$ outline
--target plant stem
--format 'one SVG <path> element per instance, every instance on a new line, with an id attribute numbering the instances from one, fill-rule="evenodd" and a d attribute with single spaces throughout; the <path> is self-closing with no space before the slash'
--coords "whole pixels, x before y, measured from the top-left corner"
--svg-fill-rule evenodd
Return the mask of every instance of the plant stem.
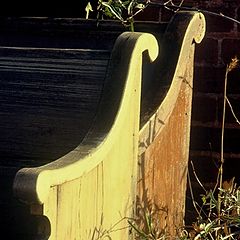
<path id="1" fill-rule="evenodd" d="M 230 102 L 227 96 L 226 100 L 228 104 L 228 106 L 229 106 L 233 116 L 234 117 L 236 122 L 240 125 L 240 122 L 236 115 Z"/>
<path id="2" fill-rule="evenodd" d="M 191 184 L 191 180 L 189 172 L 189 169 L 187 172 L 187 176 L 189 187 L 191 198 L 193 206 L 195 210 L 198 215 L 198 217 L 201 217 L 201 214 L 197 207 L 193 192 L 192 186 Z"/>
<path id="3" fill-rule="evenodd" d="M 131 32 L 134 32 L 134 21 L 135 20 L 131 19 L 130 24 L 130 28 Z"/>
<path id="4" fill-rule="evenodd" d="M 222 120 L 221 143 L 221 147 L 220 166 L 220 173 L 219 188 L 222 188 L 223 174 L 224 155 L 224 138 L 225 122 L 226 110 L 227 92 L 227 88 L 228 74 L 229 70 L 228 69 L 228 65 L 226 71 L 225 76 L 224 87 L 223 104 L 223 111 Z"/>
<path id="5" fill-rule="evenodd" d="M 223 179 L 223 173 L 224 155 L 224 136 L 225 124 L 226 110 L 227 92 L 227 84 L 228 78 L 229 66 L 227 66 L 225 74 L 224 86 L 223 103 L 223 110 L 222 119 L 221 138 L 221 154 L 220 159 L 219 178 L 219 189 L 222 189 Z M 221 223 L 221 206 L 222 202 L 221 197 L 221 191 L 219 191 L 218 196 L 218 210 L 217 208 L 218 214 L 218 224 L 220 227 Z M 219 235 L 217 230 L 216 233 L 216 238 L 219 239 Z"/>

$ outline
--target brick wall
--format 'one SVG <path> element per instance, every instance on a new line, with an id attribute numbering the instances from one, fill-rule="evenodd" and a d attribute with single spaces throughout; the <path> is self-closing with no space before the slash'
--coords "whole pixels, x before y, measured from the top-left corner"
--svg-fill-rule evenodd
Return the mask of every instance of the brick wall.
<path id="1" fill-rule="evenodd" d="M 194 163 L 195 167 L 201 169 L 201 165 L 205 164 L 209 165 L 209 169 L 205 169 L 205 171 L 201 173 L 202 181 L 215 181 L 217 172 L 215 165 L 218 165 L 220 156 L 221 134 L 223 99 L 224 78 L 226 66 L 234 56 L 240 57 L 240 37 L 238 24 L 224 18 L 210 15 L 205 13 L 207 24 L 207 32 L 204 40 L 196 49 L 194 84 L 193 115 L 192 120 L 191 143 L 191 159 Z M 227 107 L 225 137 L 225 150 L 224 148 L 226 162 L 224 168 L 224 178 L 227 179 L 235 176 L 239 182 L 238 166 L 240 166 L 240 127 L 234 119 L 229 107 Z M 240 1 L 196 1 L 199 8 L 214 12 L 221 13 L 233 18 L 238 19 L 240 5 Z M 229 74 L 227 93 L 236 114 L 240 118 L 240 70 L 238 69 Z M 214 163 L 210 168 L 210 162 Z M 209 180 L 209 175 L 213 177 Z"/>
<path id="2" fill-rule="evenodd" d="M 212 188 L 216 181 L 220 159 L 222 117 L 224 82 L 226 66 L 234 56 L 240 57 L 240 25 L 224 18 L 204 13 L 207 24 L 207 32 L 205 38 L 201 44 L 197 46 L 196 51 L 195 65 L 194 84 L 193 106 L 191 136 L 190 158 L 202 183 Z M 240 183 L 240 126 L 236 122 L 231 112 L 229 107 L 227 107 L 226 115 L 224 153 L 225 162 L 224 167 L 224 179 L 228 179 L 235 177 L 237 182 Z M 240 12 L 240 1 L 216 1 L 195 1 L 194 5 L 205 10 L 223 14 L 239 20 Z M 240 69 L 237 69 L 229 74 L 228 81 L 227 95 L 237 116 L 240 118 Z M 187 220 L 192 221 L 193 214 L 190 195 L 188 192 L 187 212 Z M 199 196 L 200 187 L 194 180 L 193 174 L 191 174 L 192 184 L 195 193 L 195 197 Z"/>
<path id="3" fill-rule="evenodd" d="M 240 57 L 240 25 L 232 21 L 205 13 L 207 25 L 207 32 L 205 38 L 201 44 L 197 46 L 196 51 L 195 65 L 193 105 L 191 136 L 191 140 L 190 159 L 193 163 L 201 181 L 207 186 L 211 187 L 215 184 L 217 176 L 220 157 L 223 100 L 224 82 L 226 66 L 234 56 Z M 224 153 L 225 162 L 224 167 L 224 179 L 228 179 L 235 177 L 237 182 L 240 183 L 240 126 L 235 120 L 228 106 L 227 105 L 225 130 Z M 199 8 L 214 12 L 220 13 L 239 20 L 240 10 L 240 1 L 216 1 L 196 1 Z M 237 116 L 240 118 L 240 69 L 237 69 L 229 74 L 227 93 L 229 99 Z M 191 201 L 189 201 L 187 207 L 189 211 L 187 216 L 191 216 Z M 198 184 L 193 184 L 194 189 L 198 194 Z"/>

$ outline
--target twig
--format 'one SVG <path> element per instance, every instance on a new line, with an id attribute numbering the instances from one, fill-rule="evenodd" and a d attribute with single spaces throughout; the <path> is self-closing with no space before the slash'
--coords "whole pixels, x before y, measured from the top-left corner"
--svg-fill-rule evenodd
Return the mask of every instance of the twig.
<path id="1" fill-rule="evenodd" d="M 197 175 L 192 161 L 190 161 L 191 163 L 192 168 L 193 172 L 194 175 L 197 181 L 204 191 L 207 192 L 207 191 L 199 179 Z"/>
<path id="2" fill-rule="evenodd" d="M 194 196 L 192 187 L 191 182 L 189 171 L 187 171 L 187 173 L 189 188 L 190 192 L 192 201 L 194 208 L 198 215 L 198 216 L 202 216 L 201 215 L 198 209 L 197 210 L 196 202 Z"/>
<path id="3" fill-rule="evenodd" d="M 220 164 L 221 162 L 220 169 L 220 176 L 219 187 L 221 190 L 222 186 L 223 168 L 224 160 L 224 134 L 225 126 L 226 108 L 227 90 L 227 84 L 228 78 L 229 66 L 227 66 L 225 74 L 224 87 L 223 105 L 222 123 L 221 136 L 221 147 Z"/>
<path id="4" fill-rule="evenodd" d="M 214 194 L 219 185 L 220 173 L 220 171 L 218 171 L 218 173 L 216 183 L 213 190 L 213 194 Z"/>
<path id="5" fill-rule="evenodd" d="M 237 117 L 230 102 L 227 96 L 226 95 L 226 100 L 229 106 L 233 116 L 234 117 L 236 122 L 240 125 L 240 122 Z"/>
<path id="6" fill-rule="evenodd" d="M 167 1 L 162 4 L 164 6 L 166 6 L 170 3 L 173 7 L 173 3 L 172 0 L 169 0 Z M 151 1 L 150 2 L 151 4 Z"/>
<path id="7" fill-rule="evenodd" d="M 219 189 L 222 189 L 223 175 L 224 154 L 224 134 L 225 126 L 226 108 L 227 90 L 227 88 L 228 74 L 230 70 L 229 65 L 227 65 L 224 82 L 223 105 L 222 123 L 221 134 L 221 154 L 220 159 L 219 178 Z M 221 225 L 221 219 L 220 221 L 221 211 L 222 200 L 221 197 L 221 192 L 219 192 L 218 195 L 218 205 L 217 209 L 218 219 L 218 225 Z M 214 233 L 216 233 L 216 238 L 219 239 L 219 237 L 218 230 Z"/>
<path id="8" fill-rule="evenodd" d="M 220 16 L 225 18 L 238 24 L 240 24 L 240 21 L 237 20 L 231 17 L 225 15 L 221 13 L 219 13 Z M 207 10 L 206 12 L 208 12 Z"/>
<path id="9" fill-rule="evenodd" d="M 167 4 L 165 3 L 162 4 L 157 2 L 152 2 L 150 1 L 149 5 L 152 6 L 164 7 L 165 8 L 172 11 L 181 10 L 192 11 L 196 11 L 220 17 L 222 17 L 229 20 L 234 22 L 238 24 L 240 24 L 240 21 L 237 20 L 231 17 L 225 15 L 221 13 L 218 13 L 201 9 L 198 8 L 184 7 L 180 3 L 178 6 L 173 4 L 169 6 L 168 3 L 173 1 L 168 1 Z"/>

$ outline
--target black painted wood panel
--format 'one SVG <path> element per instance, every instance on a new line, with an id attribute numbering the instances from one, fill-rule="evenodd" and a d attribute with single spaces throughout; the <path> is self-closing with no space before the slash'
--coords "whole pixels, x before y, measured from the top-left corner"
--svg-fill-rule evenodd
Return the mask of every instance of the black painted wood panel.
<path id="1" fill-rule="evenodd" d="M 94 118 L 100 97 L 109 57 L 109 53 L 105 51 L 63 49 L 19 48 L 12 48 L 0 47 L 0 147 L 1 165 L 18 167 L 29 166 L 37 166 L 54 160 L 65 154 L 75 148 L 82 140 L 91 125 Z"/>

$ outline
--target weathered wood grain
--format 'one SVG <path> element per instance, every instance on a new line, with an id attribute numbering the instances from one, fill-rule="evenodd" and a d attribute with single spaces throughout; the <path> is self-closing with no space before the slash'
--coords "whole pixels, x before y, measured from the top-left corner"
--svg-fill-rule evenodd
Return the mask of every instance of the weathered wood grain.
<path id="1" fill-rule="evenodd" d="M 139 166 L 138 204 L 139 220 L 142 225 L 144 221 L 142 213 L 153 210 L 154 212 L 155 224 L 159 223 L 159 228 L 164 229 L 174 237 L 179 227 L 184 226 L 186 188 L 187 180 L 190 128 L 192 98 L 193 84 L 193 65 L 195 44 L 201 42 L 205 32 L 205 23 L 203 14 L 191 13 L 179 14 L 168 27 L 162 42 L 163 52 L 156 61 L 155 70 L 153 67 L 154 77 L 154 88 L 149 90 L 150 94 L 148 93 L 145 98 L 145 106 L 148 106 L 142 114 L 142 126 L 140 131 L 139 144 Z"/>

